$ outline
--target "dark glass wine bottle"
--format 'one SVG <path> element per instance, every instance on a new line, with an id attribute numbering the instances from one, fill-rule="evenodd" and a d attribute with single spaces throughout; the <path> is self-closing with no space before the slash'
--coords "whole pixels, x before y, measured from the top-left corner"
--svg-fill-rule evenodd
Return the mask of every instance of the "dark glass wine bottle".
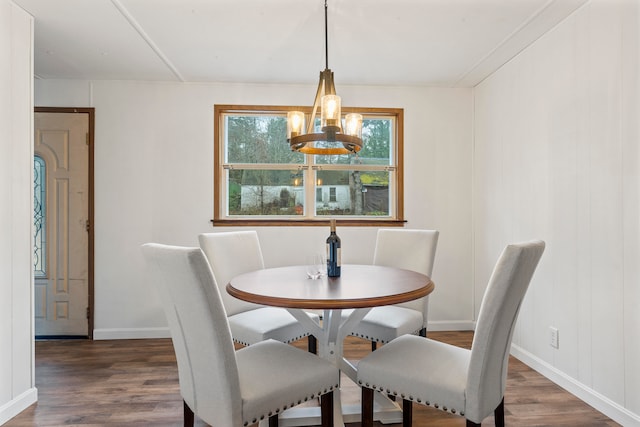
<path id="1" fill-rule="evenodd" d="M 326 241 L 327 255 L 327 273 L 328 277 L 339 277 L 341 273 L 341 241 L 336 232 L 336 219 L 330 219 L 330 234 Z"/>

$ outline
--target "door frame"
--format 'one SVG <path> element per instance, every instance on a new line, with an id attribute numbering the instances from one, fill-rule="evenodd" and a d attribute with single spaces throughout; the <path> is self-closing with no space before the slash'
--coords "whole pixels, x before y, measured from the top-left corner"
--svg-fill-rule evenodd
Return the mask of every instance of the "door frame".
<path id="1" fill-rule="evenodd" d="M 34 109 L 34 113 L 64 113 L 87 114 L 88 122 L 88 188 L 88 265 L 88 310 L 87 314 L 88 328 L 88 338 L 93 340 L 94 320 L 94 136 L 95 114 L 95 108 L 91 107 L 82 108 L 64 107 L 36 107 Z"/>

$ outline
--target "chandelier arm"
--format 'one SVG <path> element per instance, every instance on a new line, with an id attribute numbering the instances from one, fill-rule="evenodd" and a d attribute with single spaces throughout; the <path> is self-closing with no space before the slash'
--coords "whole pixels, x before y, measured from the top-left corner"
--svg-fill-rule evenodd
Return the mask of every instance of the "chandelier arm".
<path id="1" fill-rule="evenodd" d="M 313 132 L 315 119 L 320 102 L 321 98 L 324 94 L 325 90 L 325 81 L 324 72 L 320 72 L 319 82 L 313 105 L 312 111 L 309 122 L 307 128 L 307 135 Z"/>
<path id="2" fill-rule="evenodd" d="M 333 73 L 330 69 L 326 69 L 322 72 L 323 76 L 324 83 L 325 89 L 324 94 L 327 95 L 335 95 L 336 93 L 333 76 Z"/>

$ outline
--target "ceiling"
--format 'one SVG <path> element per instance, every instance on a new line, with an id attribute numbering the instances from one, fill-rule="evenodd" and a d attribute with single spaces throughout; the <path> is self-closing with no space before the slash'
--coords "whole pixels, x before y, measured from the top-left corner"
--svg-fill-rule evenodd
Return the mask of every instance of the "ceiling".
<path id="1" fill-rule="evenodd" d="M 41 79 L 137 80 L 195 82 L 291 83 L 317 84 L 319 72 L 325 67 L 324 24 L 324 2 L 318 0 L 12 0 L 35 18 L 35 75 Z M 475 85 L 586 2 L 588 0 L 328 0 L 329 67 L 335 72 L 336 84 L 403 85 L 466 87 Z"/>

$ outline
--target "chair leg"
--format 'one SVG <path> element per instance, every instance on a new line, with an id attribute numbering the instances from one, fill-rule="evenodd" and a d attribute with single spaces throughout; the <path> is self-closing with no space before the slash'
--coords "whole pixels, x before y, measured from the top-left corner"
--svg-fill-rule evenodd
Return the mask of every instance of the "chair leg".
<path id="1" fill-rule="evenodd" d="M 496 408 L 494 411 L 495 426 L 498 427 L 503 427 L 505 426 L 504 415 L 504 396 L 500 403 Z"/>
<path id="2" fill-rule="evenodd" d="M 428 336 L 427 335 L 427 330 L 424 326 L 423 328 L 421 328 L 419 332 L 419 336 L 424 337 Z"/>
<path id="3" fill-rule="evenodd" d="M 373 422 L 374 396 L 374 390 L 366 387 L 362 387 L 361 406 L 361 427 L 373 427 Z"/>
<path id="4" fill-rule="evenodd" d="M 268 419 L 268 423 L 269 427 L 278 427 L 278 414 L 277 414 L 270 416 Z"/>
<path id="5" fill-rule="evenodd" d="M 481 427 L 481 424 L 472 422 L 473 421 L 467 420 L 466 421 L 466 427 Z"/>
<path id="6" fill-rule="evenodd" d="M 308 352 L 310 353 L 317 354 L 317 339 L 312 335 L 308 335 L 307 339 L 308 341 Z"/>
<path id="7" fill-rule="evenodd" d="M 183 399 L 183 417 L 184 427 L 193 427 L 195 419 L 193 411 L 191 409 Z"/>
<path id="8" fill-rule="evenodd" d="M 412 427 L 412 401 L 405 399 L 403 399 L 403 427 Z"/>
<path id="9" fill-rule="evenodd" d="M 376 350 L 377 348 L 377 342 L 375 341 L 371 341 L 371 350 L 372 352 Z"/>
<path id="10" fill-rule="evenodd" d="M 329 392 L 322 395 L 320 405 L 321 403 L 321 423 L 322 427 L 334 427 L 334 417 L 333 396 L 333 392 Z"/>

